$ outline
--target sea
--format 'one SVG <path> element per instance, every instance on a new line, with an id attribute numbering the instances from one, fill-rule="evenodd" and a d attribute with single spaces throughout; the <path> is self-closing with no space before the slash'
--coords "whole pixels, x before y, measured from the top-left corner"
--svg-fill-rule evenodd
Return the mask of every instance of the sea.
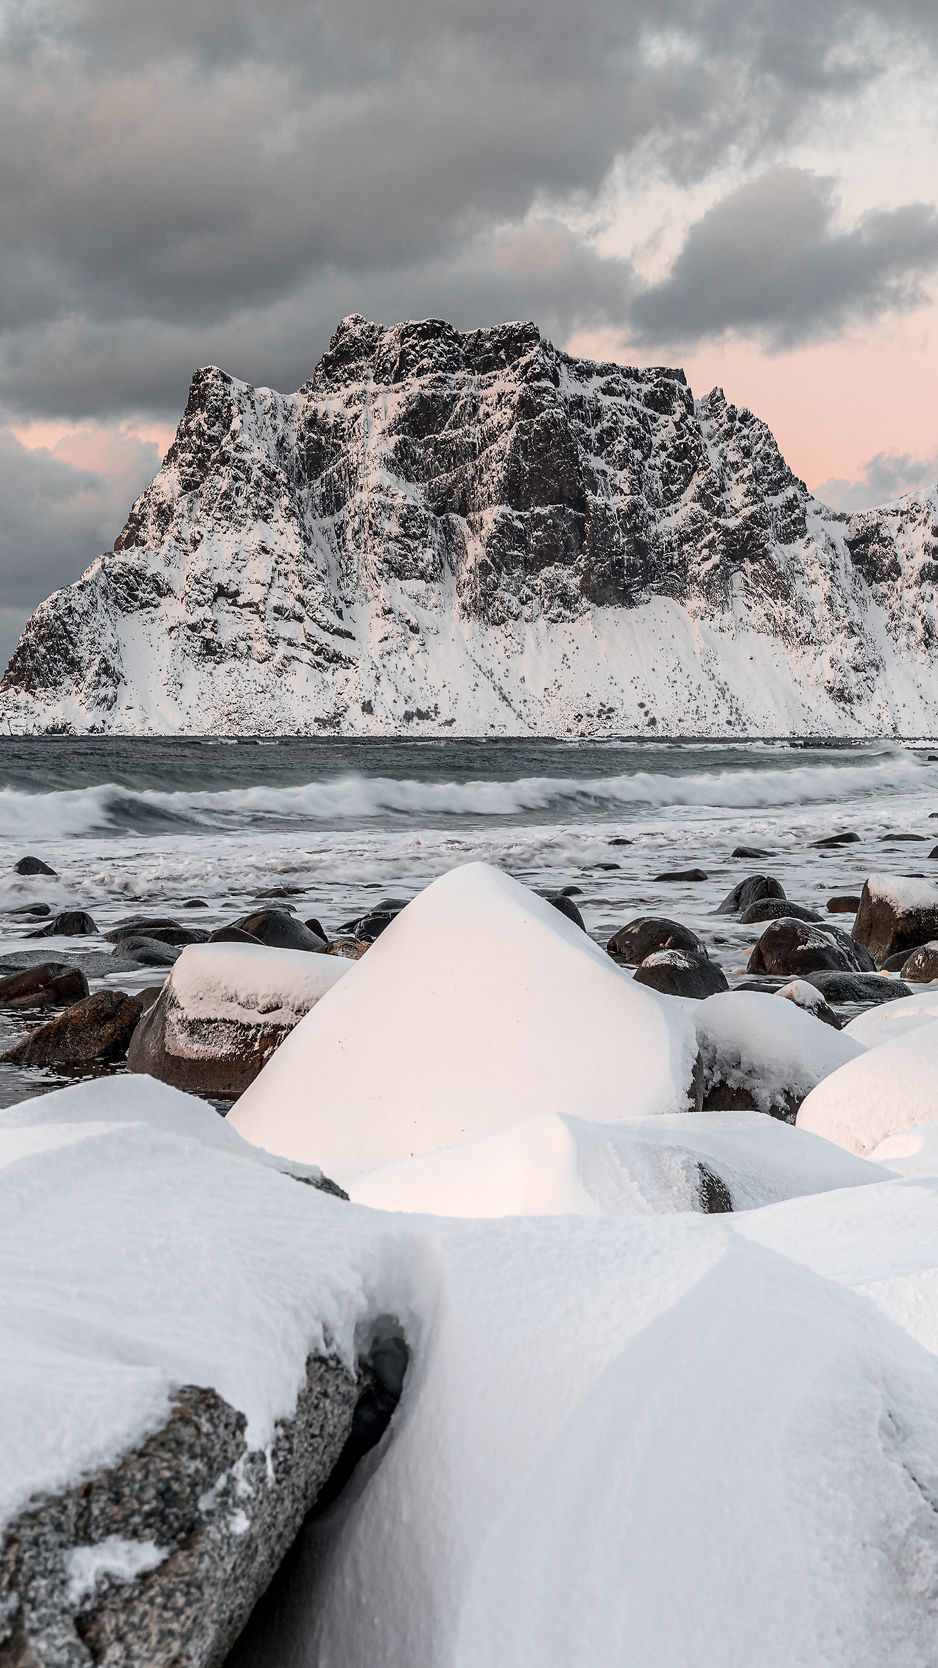
<path id="1" fill-rule="evenodd" d="M 0 738 L 0 956 L 110 954 L 106 940 L 42 938 L 12 910 L 34 902 L 89 911 L 103 933 L 128 914 L 169 914 L 213 928 L 258 906 L 291 908 L 303 919 L 315 916 L 331 935 L 385 899 L 406 900 L 454 865 L 486 860 L 540 891 L 572 889 L 589 933 L 601 943 L 635 914 L 667 915 L 698 930 L 731 979 L 742 975 L 757 932 L 715 912 L 733 883 L 749 872 L 772 873 L 794 901 L 824 910 L 830 894 L 857 891 L 868 872 L 938 875 L 937 859 L 938 743 L 644 740 L 240 738 Z M 35 1090 L 36 1076 L 0 1066 L 0 1105 Z M 153 968 L 138 974 L 98 972 L 90 983 L 135 988 L 154 983 Z M 13 865 L 24 853 L 41 857 L 57 872 L 54 878 L 15 875 Z M 857 843 L 832 851 L 815 848 L 813 841 L 842 830 L 859 834 Z M 458 955 L 458 941 L 443 936 L 440 956 Z M 756 859 L 734 857 L 740 845 L 767 854 Z M 669 879 L 691 869 L 705 879 Z"/>

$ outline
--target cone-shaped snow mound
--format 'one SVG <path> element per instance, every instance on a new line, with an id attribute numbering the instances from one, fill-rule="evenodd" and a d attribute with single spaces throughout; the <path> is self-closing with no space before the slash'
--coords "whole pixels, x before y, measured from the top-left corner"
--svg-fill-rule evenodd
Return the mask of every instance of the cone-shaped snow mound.
<path id="1" fill-rule="evenodd" d="M 602 1122 L 638 1115 L 681 1111 L 688 1106 L 697 1046 L 690 1008 L 634 984 L 587 936 L 549 903 L 489 865 L 473 864 L 449 872 L 422 892 L 378 939 L 350 978 L 328 993 L 284 1043 L 228 1116 L 241 1135 L 272 1152 L 317 1163 L 339 1180 L 426 1152 L 483 1136 L 551 1109 Z"/>

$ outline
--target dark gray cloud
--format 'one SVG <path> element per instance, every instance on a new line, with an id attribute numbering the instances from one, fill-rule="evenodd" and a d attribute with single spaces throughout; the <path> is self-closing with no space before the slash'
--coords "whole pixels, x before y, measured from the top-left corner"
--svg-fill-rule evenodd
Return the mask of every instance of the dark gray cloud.
<path id="1" fill-rule="evenodd" d="M 831 477 L 817 485 L 816 495 L 823 502 L 841 510 L 858 511 L 889 503 L 909 492 L 928 490 L 938 485 L 938 450 L 928 455 L 916 457 L 906 453 L 880 452 L 870 458 L 858 478 Z"/>
<path id="2" fill-rule="evenodd" d="M 729 332 L 760 333 L 776 350 L 832 333 L 852 320 L 921 302 L 924 277 L 938 269 L 938 211 L 930 204 L 914 203 L 868 213 L 845 231 L 837 226 L 835 182 L 802 169 L 778 168 L 751 180 L 717 202 L 692 225 L 667 277 L 636 298 L 632 311 L 633 326 L 640 340 L 687 343 Z"/>

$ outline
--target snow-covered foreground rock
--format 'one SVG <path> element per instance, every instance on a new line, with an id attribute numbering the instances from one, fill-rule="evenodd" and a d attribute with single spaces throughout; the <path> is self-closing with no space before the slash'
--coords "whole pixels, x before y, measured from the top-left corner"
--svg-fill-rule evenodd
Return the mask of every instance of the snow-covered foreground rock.
<path id="1" fill-rule="evenodd" d="M 690 1009 L 637 985 L 553 906 L 487 864 L 469 864 L 436 880 L 395 919 L 348 977 L 302 1020 L 228 1116 L 240 1134 L 270 1151 L 320 1164 L 339 1181 L 419 1153 L 444 1148 L 551 1110 L 604 1121 L 681 1110 L 691 1105 L 697 1045 Z"/>
<path id="2" fill-rule="evenodd" d="M 472 864 L 427 888 L 297 1025 L 226 1121 L 200 1101 L 140 1075 L 111 1079 L 24 1102 L 0 1118 L 0 1668 L 87 1668 L 87 1663 L 216 1668 L 316 1495 L 346 1486 L 307 1526 L 282 1586 L 233 1648 L 232 1668 L 785 1668 L 934 1668 L 938 1620 L 938 1148 L 931 1134 L 934 1020 L 880 1039 L 847 1037 L 776 996 L 721 994 L 698 1004 L 637 986 L 553 906 L 487 867 Z M 753 1093 L 750 1110 L 699 1112 L 698 1040 Z M 806 1093 L 796 1128 L 755 1108 L 758 1091 Z M 235 994 L 223 955 L 204 999 L 214 1012 Z M 352 1201 L 326 1193 L 317 1164 L 351 1182 Z M 907 1116 L 903 1127 L 879 1116 L 888 1096 Z"/>

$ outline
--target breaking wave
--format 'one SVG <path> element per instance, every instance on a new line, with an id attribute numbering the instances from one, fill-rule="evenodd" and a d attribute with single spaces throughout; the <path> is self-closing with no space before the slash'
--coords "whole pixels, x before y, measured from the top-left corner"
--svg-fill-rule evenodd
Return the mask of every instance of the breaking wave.
<path id="1" fill-rule="evenodd" d="M 427 824 L 440 819 L 516 819 L 547 814 L 569 821 L 678 806 L 734 810 L 754 810 L 841 802 L 933 787 L 936 776 L 910 753 L 896 753 L 872 762 L 810 765 L 762 769 L 745 768 L 681 774 L 641 771 L 605 776 L 530 776 L 507 780 L 433 781 L 353 774 L 295 785 L 259 785 L 198 790 L 135 789 L 111 783 L 45 792 L 0 789 L 0 837 L 37 840 L 123 831 L 197 831 L 245 829 L 258 824 L 285 827 L 368 823 L 377 819 Z"/>

